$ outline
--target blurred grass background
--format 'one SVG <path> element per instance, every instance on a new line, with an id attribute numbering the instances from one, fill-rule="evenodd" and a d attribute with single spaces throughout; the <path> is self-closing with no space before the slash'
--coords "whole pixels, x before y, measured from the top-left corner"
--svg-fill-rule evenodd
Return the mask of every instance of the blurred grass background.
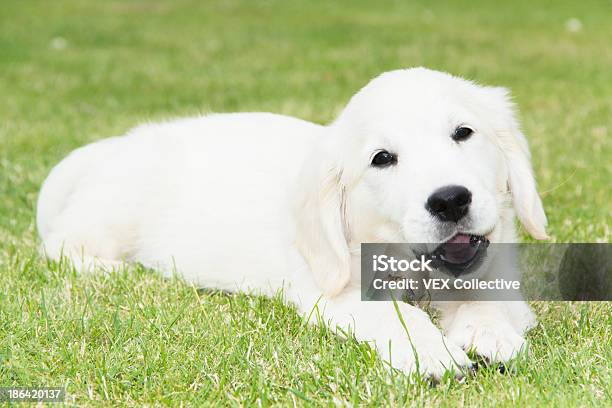
<path id="1" fill-rule="evenodd" d="M 224 402 L 237 405 L 277 403 L 451 405 L 599 405 L 611 400 L 611 306 L 607 304 L 537 304 L 541 325 L 529 335 L 533 346 L 532 359 L 519 363 L 511 376 L 483 369 L 468 383 L 447 382 L 435 388 L 408 384 L 404 378 L 387 375 L 365 345 L 343 342 L 321 329 L 304 329 L 293 311 L 276 300 L 199 293 L 179 281 L 166 281 L 142 270 L 108 276 L 76 277 L 67 265 L 47 264 L 38 257 L 34 213 L 38 188 L 51 167 L 76 146 L 104 137 L 121 134 L 139 122 L 217 111 L 273 111 L 323 123 L 331 121 L 353 93 L 374 76 L 386 70 L 421 65 L 512 89 L 533 153 L 534 164 L 549 219 L 549 232 L 555 242 L 609 242 L 611 213 L 612 51 L 612 2 L 604 1 L 427 2 L 423 1 L 257 1 L 29 1 L 3 0 L 0 10 L 0 274 L 0 385 L 64 384 L 78 405 L 103 404 L 105 400 L 122 399 L 131 405 Z"/>

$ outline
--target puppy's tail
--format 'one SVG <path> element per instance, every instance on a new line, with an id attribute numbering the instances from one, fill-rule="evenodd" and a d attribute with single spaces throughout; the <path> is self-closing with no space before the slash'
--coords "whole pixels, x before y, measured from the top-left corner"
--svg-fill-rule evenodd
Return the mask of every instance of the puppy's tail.
<path id="1" fill-rule="evenodd" d="M 57 165 L 52 170 L 42 185 L 37 202 L 37 229 L 42 240 L 45 245 L 53 231 L 54 227 L 65 208 L 72 193 L 78 189 L 79 184 L 87 180 L 87 173 L 92 170 L 93 165 L 103 159 L 107 149 L 100 149 L 100 145 L 112 143 L 116 138 L 111 138 L 76 149 L 72 152 Z"/>

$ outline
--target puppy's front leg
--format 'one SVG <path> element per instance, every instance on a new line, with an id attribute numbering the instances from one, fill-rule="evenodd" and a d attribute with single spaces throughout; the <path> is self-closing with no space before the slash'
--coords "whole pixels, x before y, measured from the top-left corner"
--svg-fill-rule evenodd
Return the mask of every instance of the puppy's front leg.
<path id="1" fill-rule="evenodd" d="M 514 358 L 522 351 L 528 349 L 524 334 L 527 330 L 535 325 L 535 317 L 527 304 L 523 301 L 511 301 L 505 302 L 485 301 L 461 303 L 457 302 L 447 302 L 440 307 L 442 314 L 442 326 L 450 341 L 466 350 L 473 349 L 478 354 L 492 361 L 499 362 L 505 362 Z"/>
<path id="2" fill-rule="evenodd" d="M 388 362 L 395 368 L 409 374 L 418 370 L 421 374 L 439 379 L 447 370 L 457 373 L 463 372 L 472 364 L 469 358 L 462 349 L 446 339 L 424 311 L 401 302 L 397 304 L 406 326 L 405 329 L 392 302 L 361 302 L 359 290 L 350 290 L 332 299 L 320 299 L 316 306 L 323 322 L 330 324 L 332 328 L 336 326 L 353 332 L 357 340 L 371 342 L 383 359 Z M 307 313 L 311 310 L 301 308 Z"/>

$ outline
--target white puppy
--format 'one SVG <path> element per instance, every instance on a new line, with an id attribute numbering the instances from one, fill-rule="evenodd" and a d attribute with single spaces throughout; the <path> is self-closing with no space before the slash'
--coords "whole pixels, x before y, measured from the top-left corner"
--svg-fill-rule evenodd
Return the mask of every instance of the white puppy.
<path id="1" fill-rule="evenodd" d="M 408 337 L 391 302 L 361 302 L 360 297 L 360 242 L 419 242 L 440 243 L 484 235 L 492 242 L 515 242 L 514 212 L 534 238 L 545 238 L 546 219 L 531 170 L 528 146 L 515 119 L 506 89 L 479 86 L 451 75 L 420 68 L 384 73 L 358 92 L 333 124 L 322 126 L 290 117 L 264 113 L 217 114 L 137 127 L 124 136 L 107 139 L 77 149 L 53 169 L 41 190 L 38 205 L 38 228 L 49 257 L 70 256 L 78 267 L 88 269 L 97 264 L 108 268 L 127 260 L 158 268 L 169 276 L 176 271 L 188 281 L 204 287 L 272 294 L 283 288 L 287 299 L 308 315 L 316 304 L 325 321 L 353 332 L 358 340 L 371 341 L 383 358 L 399 369 L 439 377 L 448 369 L 458 370 L 472 364 L 464 351 L 472 347 L 481 355 L 499 361 L 511 360 L 524 345 L 523 332 L 535 322 L 525 302 L 457 302 L 441 304 L 443 334 L 422 310 L 404 303 L 398 305 L 408 330 Z"/>

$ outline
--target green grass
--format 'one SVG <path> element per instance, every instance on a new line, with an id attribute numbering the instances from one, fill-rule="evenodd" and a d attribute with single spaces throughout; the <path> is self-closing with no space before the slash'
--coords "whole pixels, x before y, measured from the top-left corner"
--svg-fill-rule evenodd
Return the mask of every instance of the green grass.
<path id="1" fill-rule="evenodd" d="M 34 212 L 38 188 L 51 167 L 72 149 L 92 140 L 122 133 L 139 122 L 211 111 L 274 111 L 323 123 L 332 119 L 357 89 L 382 70 L 423 65 L 512 89 L 533 151 L 534 164 L 550 222 L 549 232 L 555 242 L 609 242 L 612 111 L 612 4 L 603 1 L 549 2 L 517 1 L 502 5 L 491 2 L 440 3 L 418 2 L 267 2 L 131 1 L 2 1 L 0 11 L 0 385 L 64 385 L 76 405 L 107 405 L 109 400 L 135 406 L 218 403 L 235 405 L 300 404 L 393 405 L 576 406 L 603 405 L 612 398 L 612 306 L 608 303 L 537 303 L 540 325 L 529 334 L 533 352 L 504 375 L 487 367 L 465 382 L 443 381 L 438 387 L 410 383 L 403 376 L 387 372 L 368 346 L 338 339 L 329 331 L 304 325 L 295 311 L 278 300 L 198 291 L 178 280 L 166 280 L 141 269 L 94 276 L 78 276 L 66 265 L 48 264 L 38 256 Z M 571 17 L 580 20 L 583 29 L 573 33 L 565 26 Z"/>

